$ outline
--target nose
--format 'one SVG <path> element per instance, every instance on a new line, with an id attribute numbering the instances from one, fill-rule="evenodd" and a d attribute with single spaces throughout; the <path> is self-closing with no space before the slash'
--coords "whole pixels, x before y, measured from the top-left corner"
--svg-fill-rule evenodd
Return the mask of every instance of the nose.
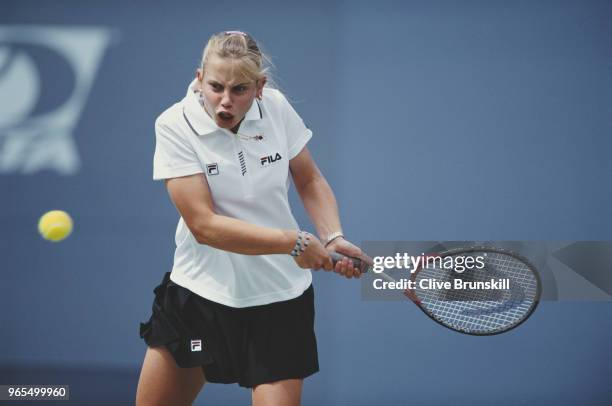
<path id="1" fill-rule="evenodd" d="M 230 89 L 226 89 L 223 94 L 221 101 L 221 103 L 222 107 L 227 108 L 231 107 L 232 103 Z"/>

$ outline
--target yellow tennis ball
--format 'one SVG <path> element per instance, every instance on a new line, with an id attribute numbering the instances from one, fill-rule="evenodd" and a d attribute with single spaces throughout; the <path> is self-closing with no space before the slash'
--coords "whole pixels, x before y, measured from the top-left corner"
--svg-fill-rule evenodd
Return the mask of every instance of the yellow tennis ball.
<path id="1" fill-rule="evenodd" d="M 71 234 L 73 227 L 73 222 L 69 214 L 60 210 L 54 210 L 46 213 L 40 218 L 38 225 L 38 229 L 41 236 L 49 241 L 58 242 L 66 238 Z"/>

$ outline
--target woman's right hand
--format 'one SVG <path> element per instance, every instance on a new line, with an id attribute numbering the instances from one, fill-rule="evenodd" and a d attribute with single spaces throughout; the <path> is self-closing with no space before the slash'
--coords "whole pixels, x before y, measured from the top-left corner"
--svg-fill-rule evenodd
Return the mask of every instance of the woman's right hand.
<path id="1" fill-rule="evenodd" d="M 318 238 L 308 232 L 309 240 L 309 244 L 302 253 L 298 256 L 293 257 L 293 258 L 300 268 L 311 269 L 317 270 L 322 268 L 329 272 L 334 269 L 333 263 L 328 251 L 325 248 Z"/>

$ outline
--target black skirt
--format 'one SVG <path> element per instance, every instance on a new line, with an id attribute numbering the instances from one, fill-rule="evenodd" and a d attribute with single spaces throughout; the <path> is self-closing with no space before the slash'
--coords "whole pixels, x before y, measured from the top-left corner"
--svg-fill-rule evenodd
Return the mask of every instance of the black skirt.
<path id="1" fill-rule="evenodd" d="M 148 322 L 140 324 L 140 335 L 150 347 L 165 346 L 173 356 L 178 366 L 184 368 L 202 366 L 207 382 L 220 383 L 236 383 L 245 387 L 287 379 L 304 378 L 319 371 L 317 347 L 314 329 L 314 291 L 312 285 L 300 296 L 294 299 L 258 306 L 239 308 L 229 307 L 203 298 L 183 287 L 172 282 L 168 271 L 164 276 L 162 283 L 154 289 L 155 296 L 151 316 Z"/>

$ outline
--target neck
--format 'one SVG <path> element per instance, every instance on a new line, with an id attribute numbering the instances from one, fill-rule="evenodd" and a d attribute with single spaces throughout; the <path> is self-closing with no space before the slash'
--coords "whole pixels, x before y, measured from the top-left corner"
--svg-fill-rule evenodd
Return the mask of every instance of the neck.
<path id="1" fill-rule="evenodd" d="M 242 122 L 245 119 L 243 118 L 236 126 L 230 129 L 230 131 L 234 133 L 235 134 L 237 134 L 240 126 Z"/>

